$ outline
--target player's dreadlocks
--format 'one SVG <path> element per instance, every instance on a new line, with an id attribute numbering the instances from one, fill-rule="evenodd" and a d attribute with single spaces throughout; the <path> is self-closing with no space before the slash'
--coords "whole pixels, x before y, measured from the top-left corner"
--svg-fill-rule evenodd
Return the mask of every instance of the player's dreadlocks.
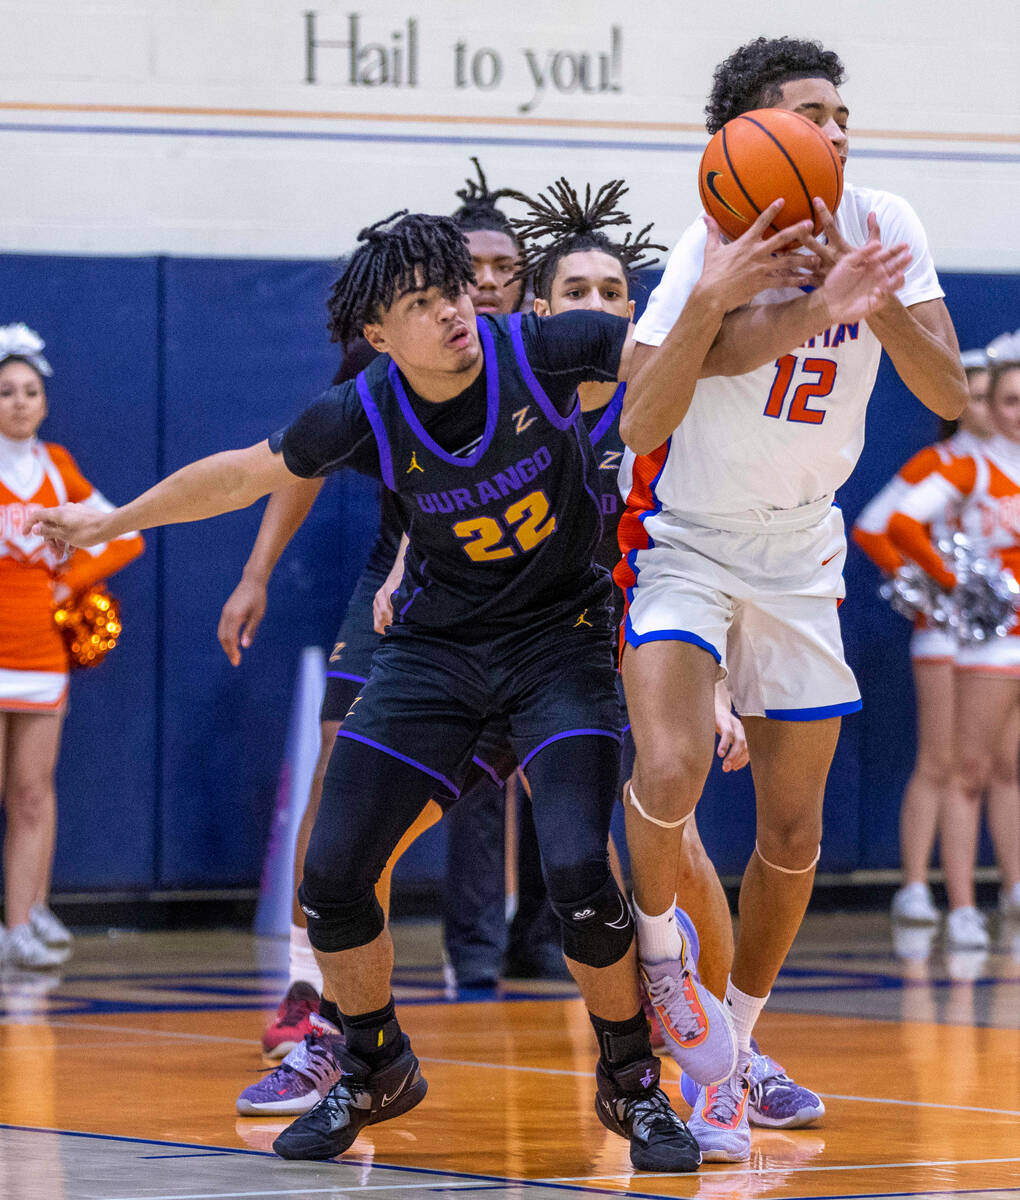
<path id="1" fill-rule="evenodd" d="M 377 321 L 380 311 L 390 307 L 398 293 L 411 289 L 437 287 L 447 294 L 459 294 L 474 277 L 471 261 L 462 230 L 452 218 L 418 213 L 409 215 L 406 209 L 358 232 L 359 245 L 347 262 L 342 274 L 331 290 L 327 304 L 331 340 L 346 344 L 362 333 L 363 325 Z"/>
<path id="2" fill-rule="evenodd" d="M 478 178 L 465 180 L 465 187 L 455 193 L 463 203 L 453 214 L 453 219 L 465 233 L 488 230 L 507 234 L 517 245 L 517 238 L 510 220 L 496 205 L 500 199 L 517 196 L 513 189 L 500 189 L 490 193 L 486 177 L 477 157 L 472 156 L 471 160 L 476 167 Z"/>
<path id="3" fill-rule="evenodd" d="M 781 97 L 780 86 L 789 81 L 807 78 L 825 78 L 838 89 L 846 78 L 844 66 L 835 52 L 824 50 L 820 43 L 783 37 L 774 39 L 760 37 L 736 50 L 715 69 L 712 88 L 705 111 L 707 132 L 714 134 L 731 119 L 745 112 L 774 105 Z"/>
<path id="4" fill-rule="evenodd" d="M 563 177 L 534 199 L 517 192 L 515 197 L 528 205 L 529 215 L 512 223 L 522 243 L 522 265 L 517 277 L 531 275 L 535 295 L 548 300 L 560 260 L 569 254 L 590 250 L 598 250 L 618 259 L 628 279 L 640 268 L 654 259 L 642 257 L 652 250 L 665 251 L 667 247 L 650 242 L 646 236 L 652 228 L 651 222 L 635 234 L 629 230 L 623 239 L 612 240 L 603 230 L 612 226 L 629 225 L 630 216 L 615 206 L 628 189 L 623 180 L 613 180 L 602 185 L 592 198 L 591 184 L 586 185 L 583 204 L 577 192 Z"/>

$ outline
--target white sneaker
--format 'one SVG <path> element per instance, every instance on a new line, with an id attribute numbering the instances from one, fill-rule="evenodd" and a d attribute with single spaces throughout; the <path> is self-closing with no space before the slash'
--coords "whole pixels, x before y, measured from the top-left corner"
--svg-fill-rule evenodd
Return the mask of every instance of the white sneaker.
<path id="1" fill-rule="evenodd" d="M 1001 888 L 999 898 L 999 909 L 1001 916 L 1009 920 L 1020 920 L 1020 882 L 1008 889 Z"/>
<path id="2" fill-rule="evenodd" d="M 730 1078 L 721 1084 L 701 1088 L 687 1124 L 690 1132 L 698 1142 L 704 1162 L 743 1162 L 750 1158 L 751 1140 L 747 1107 L 749 1089 L 750 1055 L 741 1055 L 737 1066 Z"/>
<path id="3" fill-rule="evenodd" d="M 938 924 L 939 913 L 927 884 L 923 882 L 915 882 L 900 888 L 893 897 L 891 908 L 891 916 L 894 921 L 909 924 Z"/>
<path id="4" fill-rule="evenodd" d="M 70 950 L 66 948 L 56 948 L 48 946 L 38 938 L 27 922 L 12 929 L 7 938 L 4 957 L 8 964 L 28 970 L 53 968 L 62 964 L 70 957 Z"/>
<path id="5" fill-rule="evenodd" d="M 947 917 L 946 928 L 947 945 L 955 949 L 988 949 L 991 939 L 985 926 L 985 917 L 972 905 L 951 910 Z"/>
<path id="6" fill-rule="evenodd" d="M 36 937 L 49 947 L 60 949 L 70 947 L 73 939 L 71 933 L 66 927 L 45 904 L 34 904 L 30 911 L 29 924 Z"/>

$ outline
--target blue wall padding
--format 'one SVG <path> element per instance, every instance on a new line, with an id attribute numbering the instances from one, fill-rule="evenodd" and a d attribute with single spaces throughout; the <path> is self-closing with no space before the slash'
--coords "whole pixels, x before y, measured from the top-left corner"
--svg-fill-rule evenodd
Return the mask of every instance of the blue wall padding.
<path id="1" fill-rule="evenodd" d="M 378 518 L 375 488 L 357 476 L 329 479 L 311 517 L 285 553 L 272 583 L 267 618 L 239 670 L 229 666 L 214 637 L 220 608 L 236 582 L 257 530 L 261 508 L 148 535 L 148 551 L 111 585 L 123 606 L 125 630 L 121 644 L 100 669 L 75 676 L 59 777 L 61 826 L 54 887 L 58 890 L 250 887 L 258 882 L 274 797 L 299 649 L 308 643 L 329 647 Z M 125 500 L 195 457 L 257 441 L 285 423 L 330 381 L 340 356 L 325 332 L 324 298 L 336 270 L 329 264 L 272 260 L 90 258 L 0 255 L 0 324 L 23 319 L 45 337 L 55 370 L 43 436 L 69 446 L 89 478 L 114 501 Z M 848 655 L 860 679 L 866 710 L 845 721 L 826 796 L 822 869 L 837 871 L 897 865 L 897 806 L 913 758 L 913 693 L 907 654 L 908 626 L 876 597 L 877 574 L 852 546 L 847 565 L 848 598 L 841 611 Z M 937 436 L 937 421 L 911 398 L 884 360 L 869 413 L 867 444 L 858 470 L 839 496 L 847 522 L 913 451 Z M 740 871 L 754 847 L 753 793 L 749 772 L 725 776 L 715 768 L 698 814 L 703 837 L 722 872 Z M 1020 276 L 949 274 L 942 278 L 962 346 L 977 345 L 1020 322 Z M 405 856 L 397 879 L 420 884 L 441 875 L 443 838 L 437 830 Z"/>

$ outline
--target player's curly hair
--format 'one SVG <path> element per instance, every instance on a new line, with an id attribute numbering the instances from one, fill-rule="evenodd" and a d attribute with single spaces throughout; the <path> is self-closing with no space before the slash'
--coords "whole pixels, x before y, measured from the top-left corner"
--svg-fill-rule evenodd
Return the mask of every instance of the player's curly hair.
<path id="1" fill-rule="evenodd" d="M 583 203 L 577 191 L 562 177 L 534 199 L 522 193 L 515 193 L 515 198 L 528 205 L 528 216 L 512 221 L 522 246 L 521 267 L 515 278 L 531 276 L 535 295 L 548 300 L 559 262 L 567 255 L 588 250 L 598 250 L 618 259 L 629 281 L 638 269 L 655 260 L 645 256 L 650 250 L 665 251 L 667 247 L 651 242 L 647 237 L 652 228 L 651 222 L 635 234 L 629 230 L 622 239 L 611 238 L 604 229 L 630 224 L 630 216 L 616 206 L 628 189 L 624 180 L 612 180 L 602 185 L 593 197 L 591 185 L 586 185 Z"/>
<path id="2" fill-rule="evenodd" d="M 516 246 L 518 241 L 510 220 L 497 206 L 499 200 L 517 195 L 512 189 L 501 189 L 490 191 L 485 174 L 477 157 L 472 156 L 471 161 L 477 170 L 477 179 L 466 179 L 464 187 L 455 193 L 463 203 L 451 216 L 464 233 L 487 230 L 503 233 L 509 236 Z"/>
<path id="3" fill-rule="evenodd" d="M 359 246 L 345 263 L 343 272 L 331 289 L 327 303 L 331 341 L 346 344 L 362 333 L 363 325 L 377 321 L 381 310 L 390 308 L 398 292 L 414 288 L 438 288 L 447 294 L 459 294 L 474 278 L 471 260 L 462 230 L 453 218 L 402 211 L 361 230 L 358 235 Z"/>
<path id="4" fill-rule="evenodd" d="M 708 102 L 705 109 L 707 131 L 713 135 L 730 120 L 745 112 L 774 105 L 779 98 L 781 85 L 792 80 L 808 78 L 825 78 L 838 88 L 845 80 L 845 69 L 836 52 L 825 50 L 819 42 L 782 37 L 771 39 L 760 37 L 734 51 L 716 69 Z"/>

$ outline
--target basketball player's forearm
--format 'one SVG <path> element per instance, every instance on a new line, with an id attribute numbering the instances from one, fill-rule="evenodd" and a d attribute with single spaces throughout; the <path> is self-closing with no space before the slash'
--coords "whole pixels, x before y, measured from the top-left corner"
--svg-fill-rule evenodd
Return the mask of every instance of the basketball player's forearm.
<path id="1" fill-rule="evenodd" d="M 902 381 L 925 406 L 943 418 L 953 420 L 960 416 L 968 403 L 968 390 L 954 331 L 947 314 L 944 322 L 933 319 L 934 328 L 930 328 L 919 320 L 896 299 L 892 298 L 868 318 L 868 324 L 888 354 Z"/>
<path id="2" fill-rule="evenodd" d="M 261 521 L 257 537 L 243 571 L 245 578 L 263 583 L 267 582 L 284 549 L 305 520 L 320 492 L 324 482 L 323 478 L 303 480 L 295 477 L 291 484 L 272 493 Z"/>
<path id="3" fill-rule="evenodd" d="M 178 470 L 132 501 L 106 515 L 102 528 L 105 541 L 129 531 L 202 520 L 249 506 L 262 496 L 284 485 L 292 478 L 280 455 L 273 455 L 266 445 L 263 453 L 260 447 L 222 452 L 194 462 Z"/>
<path id="4" fill-rule="evenodd" d="M 819 289 L 809 295 L 781 303 L 750 306 L 728 313 L 706 358 L 701 372 L 703 376 L 733 376 L 745 374 L 788 353 L 828 328 L 832 322 L 824 297 Z"/>
<path id="5" fill-rule="evenodd" d="M 701 367 L 718 333 L 726 311 L 714 296 L 695 287 L 679 317 L 660 347 L 642 361 L 635 360 L 634 378 L 628 381 L 620 421 L 620 432 L 625 443 L 637 454 L 649 453 L 664 443 L 681 423 L 688 412 L 698 379 L 703 373 Z"/>

